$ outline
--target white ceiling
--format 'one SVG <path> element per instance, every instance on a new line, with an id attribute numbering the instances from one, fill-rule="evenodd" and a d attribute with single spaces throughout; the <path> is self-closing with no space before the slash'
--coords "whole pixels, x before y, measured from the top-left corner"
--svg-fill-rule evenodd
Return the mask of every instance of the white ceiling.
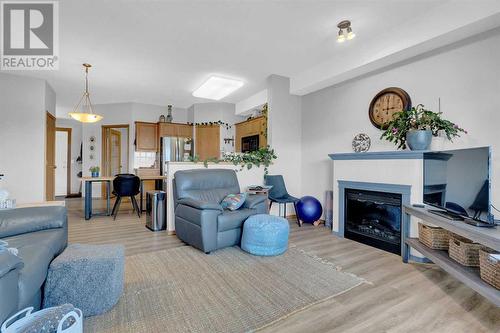
<path id="1" fill-rule="evenodd" d="M 373 40 L 383 35 L 390 38 L 392 32 L 420 18 L 432 17 L 429 13 L 450 1 L 440 0 L 400 0 L 354 1 L 290 0 L 286 1 L 214 0 L 143 1 L 135 0 L 60 0 L 60 67 L 59 71 L 13 72 L 46 79 L 56 91 L 58 108 L 70 108 L 78 101 L 83 89 L 83 61 L 94 65 L 90 73 L 92 103 L 138 102 L 162 105 L 173 104 L 178 107 L 187 107 L 194 103 L 208 101 L 191 96 L 191 92 L 213 74 L 242 79 L 245 83 L 243 88 L 221 101 L 235 103 L 265 88 L 265 80 L 271 73 L 298 78 L 309 70 L 332 59 L 342 59 L 342 54 L 355 54 L 357 49 L 370 53 L 366 46 Z M 336 44 L 337 23 L 343 19 L 350 19 L 357 36 L 351 43 Z M 329 65 L 341 70 L 343 63 L 339 60 Z"/>

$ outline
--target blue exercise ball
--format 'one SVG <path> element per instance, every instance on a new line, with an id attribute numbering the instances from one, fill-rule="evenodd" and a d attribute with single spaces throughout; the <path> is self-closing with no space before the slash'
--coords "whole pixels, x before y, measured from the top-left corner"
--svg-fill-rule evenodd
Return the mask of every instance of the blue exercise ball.
<path id="1" fill-rule="evenodd" d="M 322 207 L 319 201 L 315 198 L 311 196 L 303 196 L 300 200 L 296 205 L 299 220 L 300 220 L 306 223 L 313 223 L 318 220 L 319 220 L 322 215 Z"/>

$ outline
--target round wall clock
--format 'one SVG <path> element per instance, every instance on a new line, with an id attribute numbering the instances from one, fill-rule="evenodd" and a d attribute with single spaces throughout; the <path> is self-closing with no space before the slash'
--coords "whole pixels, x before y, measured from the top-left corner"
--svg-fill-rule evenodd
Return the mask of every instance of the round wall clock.
<path id="1" fill-rule="evenodd" d="M 411 100 L 407 92 L 400 88 L 394 87 L 390 87 L 379 92 L 373 99 L 370 104 L 369 111 L 369 116 L 370 120 L 374 126 L 380 129 L 384 129 L 385 124 L 393 118 L 394 113 L 410 109 L 411 107 Z"/>

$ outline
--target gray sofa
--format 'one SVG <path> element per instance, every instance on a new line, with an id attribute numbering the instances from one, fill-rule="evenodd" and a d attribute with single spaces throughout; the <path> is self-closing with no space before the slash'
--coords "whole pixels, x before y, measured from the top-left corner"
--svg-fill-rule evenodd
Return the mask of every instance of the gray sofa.
<path id="1" fill-rule="evenodd" d="M 243 222 L 251 215 L 267 212 L 266 197 L 259 195 L 252 195 L 248 196 L 243 206 L 236 211 L 224 210 L 220 204 L 224 197 L 230 194 L 240 193 L 240 188 L 235 170 L 217 169 L 198 169 L 192 170 L 177 171 L 174 176 L 173 185 L 175 212 L 175 227 L 177 236 L 185 242 L 207 253 L 222 248 L 239 244 L 241 240 L 241 233 Z"/>
<path id="2" fill-rule="evenodd" d="M 17 311 L 29 306 L 39 309 L 41 305 L 43 285 L 46 279 L 48 269 L 50 262 L 66 248 L 68 235 L 66 207 L 37 207 L 35 208 L 23 208 L 0 211 L 0 239 L 8 242 L 9 247 L 17 248 L 19 252 L 17 256 L 5 250 L 0 251 L 0 323 Z"/>

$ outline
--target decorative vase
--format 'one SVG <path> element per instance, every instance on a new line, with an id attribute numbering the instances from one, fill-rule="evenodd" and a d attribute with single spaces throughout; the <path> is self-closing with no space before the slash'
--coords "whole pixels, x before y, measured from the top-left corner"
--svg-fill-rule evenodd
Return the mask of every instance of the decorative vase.
<path id="1" fill-rule="evenodd" d="M 98 177 L 99 177 L 99 172 L 93 172 L 92 171 L 91 176 L 95 178 Z"/>
<path id="2" fill-rule="evenodd" d="M 432 141 L 432 130 L 409 130 L 406 135 L 406 142 L 408 146 L 411 150 L 428 150 Z"/>
<path id="3" fill-rule="evenodd" d="M 171 123 L 173 119 L 172 114 L 172 105 L 168 105 L 168 112 L 166 118 L 166 122 Z"/>

